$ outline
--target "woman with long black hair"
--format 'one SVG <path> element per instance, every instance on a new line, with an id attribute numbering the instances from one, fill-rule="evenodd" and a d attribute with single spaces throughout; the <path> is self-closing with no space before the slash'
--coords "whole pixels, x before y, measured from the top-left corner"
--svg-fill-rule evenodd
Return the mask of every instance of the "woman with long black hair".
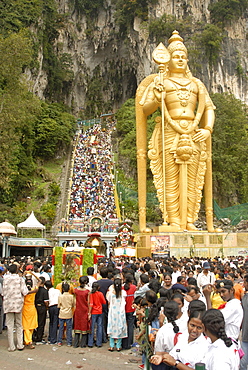
<path id="1" fill-rule="evenodd" d="M 132 274 L 126 274 L 124 278 L 125 280 L 123 287 L 126 293 L 126 301 L 125 310 L 127 326 L 127 332 L 128 336 L 122 340 L 122 348 L 125 349 L 130 349 L 132 344 L 133 344 L 134 330 L 135 317 L 134 314 L 135 308 L 133 308 L 134 294 L 137 288 L 133 283 L 134 278 Z"/>
<path id="2" fill-rule="evenodd" d="M 127 328 L 125 310 L 126 299 L 125 301 L 126 291 L 122 289 L 122 283 L 120 278 L 116 278 L 113 284 L 113 288 L 108 291 L 106 295 L 106 298 L 109 303 L 108 320 L 107 332 L 110 337 L 110 344 L 109 351 L 113 352 L 115 345 L 115 339 L 116 341 L 116 347 L 118 352 L 121 351 L 121 346 L 122 338 L 127 337 Z"/>
<path id="3" fill-rule="evenodd" d="M 179 313 L 179 307 L 177 302 L 173 301 L 170 301 L 165 303 L 164 308 L 164 313 L 166 317 L 168 322 L 161 327 L 158 331 L 156 337 L 154 350 L 155 354 L 164 354 L 164 352 L 169 352 L 173 347 L 174 346 L 178 336 L 180 329 L 177 322 L 177 318 Z"/>
<path id="4" fill-rule="evenodd" d="M 202 320 L 204 327 L 204 333 L 210 338 L 212 343 L 209 348 L 208 352 L 203 360 L 206 366 L 206 370 L 238 370 L 239 368 L 240 359 L 239 354 L 237 350 L 237 346 L 233 343 L 232 339 L 227 336 L 225 329 L 225 322 L 224 317 L 221 311 L 217 309 L 209 309 L 203 316 Z"/>
<path id="5" fill-rule="evenodd" d="M 88 312 L 89 312 L 89 296 L 90 292 L 88 287 L 87 289 L 87 285 L 89 282 L 88 276 L 81 276 L 79 279 L 80 286 L 75 289 L 74 292 L 76 299 L 76 305 L 74 313 L 74 334 L 75 332 L 74 341 L 74 348 L 80 347 L 86 347 L 88 334 L 90 331 L 90 324 Z"/>
<path id="6" fill-rule="evenodd" d="M 203 334 L 203 327 L 202 318 L 205 312 L 201 311 L 197 311 L 193 310 L 189 315 L 188 324 L 188 330 L 178 336 L 178 341 L 170 352 L 159 355 L 155 355 L 151 357 L 152 368 L 158 370 L 164 370 L 175 369 L 175 367 L 180 370 L 189 370 L 195 368 L 195 364 L 201 362 L 202 358 L 206 355 L 207 351 L 208 351 L 209 343 Z"/>

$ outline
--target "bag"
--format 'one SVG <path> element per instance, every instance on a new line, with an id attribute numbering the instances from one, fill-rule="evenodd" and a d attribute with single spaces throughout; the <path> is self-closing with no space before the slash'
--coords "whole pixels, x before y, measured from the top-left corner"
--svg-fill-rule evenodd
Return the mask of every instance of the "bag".
<path id="1" fill-rule="evenodd" d="M 238 351 L 240 359 L 242 359 L 243 358 L 245 354 L 242 348 L 239 348 Z"/>
<path id="2" fill-rule="evenodd" d="M 242 348 L 240 346 L 240 348 L 236 350 L 234 350 L 238 352 L 240 359 L 242 359 L 243 358 L 245 354 Z M 233 339 L 231 340 L 236 344 L 237 348 L 239 345 L 238 341 L 237 341 Z"/>

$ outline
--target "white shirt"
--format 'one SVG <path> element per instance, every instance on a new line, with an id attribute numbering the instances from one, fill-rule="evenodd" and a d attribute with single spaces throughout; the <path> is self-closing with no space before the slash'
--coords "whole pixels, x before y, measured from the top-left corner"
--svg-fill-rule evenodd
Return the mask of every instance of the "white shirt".
<path id="1" fill-rule="evenodd" d="M 179 335 L 177 344 L 174 347 L 169 354 L 176 360 L 180 360 L 184 364 L 190 367 L 195 368 L 195 364 L 202 361 L 202 359 L 206 354 L 208 350 L 209 344 L 208 340 L 207 340 L 202 333 L 198 338 L 191 342 L 188 342 L 189 333 L 186 330 L 183 334 Z"/>
<path id="2" fill-rule="evenodd" d="M 32 280 L 33 284 L 33 288 L 37 286 L 39 280 L 38 280 L 40 276 L 40 273 L 38 272 L 32 272 Z M 38 279 L 36 279 L 35 276 L 36 276 Z M 35 275 L 34 277 L 33 275 Z"/>
<path id="3" fill-rule="evenodd" d="M 186 330 L 187 332 L 187 324 L 189 319 L 188 312 L 189 311 L 183 311 L 182 309 L 183 314 L 182 315 L 179 319 L 176 320 L 176 324 L 179 326 L 180 332 L 181 333 L 185 332 Z M 183 307 L 184 309 L 184 306 Z"/>
<path id="4" fill-rule="evenodd" d="M 221 311 L 224 317 L 225 323 L 225 328 L 227 336 L 233 338 L 231 339 L 237 340 L 239 336 L 240 332 L 240 328 L 243 318 L 243 311 L 240 300 L 234 298 L 227 302 L 225 306 Z"/>
<path id="5" fill-rule="evenodd" d="M 203 271 L 198 275 L 197 280 L 197 284 L 200 289 L 204 286 L 208 284 L 214 284 L 215 280 L 216 280 L 215 276 L 213 272 L 208 271 L 208 273 L 206 276 Z"/>
<path id="6" fill-rule="evenodd" d="M 53 288 L 50 288 L 48 292 L 49 298 L 49 306 L 57 305 L 58 303 L 58 298 L 61 294 L 61 292 L 59 290 L 52 287 Z"/>
<path id="7" fill-rule="evenodd" d="M 176 333 L 174 332 L 172 323 L 166 323 L 158 330 L 155 341 L 154 352 L 169 352 L 174 346 L 174 340 Z M 175 322 L 179 327 L 179 332 L 183 332 L 181 330 L 182 323 L 185 321 L 181 319 L 175 321 Z"/>
<path id="8" fill-rule="evenodd" d="M 40 277 L 44 277 L 45 281 L 50 281 L 51 280 L 49 274 L 45 272 L 42 272 L 40 275 Z"/>
<path id="9" fill-rule="evenodd" d="M 174 270 L 172 274 L 171 273 L 172 279 L 172 285 L 176 284 L 177 283 L 177 279 L 180 275 L 181 277 L 181 272 L 179 271 L 174 272 Z"/>
<path id="10" fill-rule="evenodd" d="M 231 347 L 227 347 L 222 339 L 219 339 L 210 345 L 208 351 L 206 355 L 201 362 L 205 363 L 206 369 L 207 370 L 238 370 L 240 361 L 239 355 L 234 344 L 233 343 Z"/>
<path id="11" fill-rule="evenodd" d="M 92 288 L 92 286 L 93 282 L 97 281 L 93 276 L 89 275 L 88 274 L 89 282 L 88 286 L 91 288 Z"/>

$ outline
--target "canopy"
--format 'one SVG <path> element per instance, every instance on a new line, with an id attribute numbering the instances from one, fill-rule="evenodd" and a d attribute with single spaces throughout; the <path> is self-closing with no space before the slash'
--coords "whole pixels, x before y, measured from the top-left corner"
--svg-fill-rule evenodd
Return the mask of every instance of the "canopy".
<path id="1" fill-rule="evenodd" d="M 33 210 L 30 215 L 25 221 L 20 223 L 17 225 L 17 229 L 39 229 L 44 230 L 45 228 L 45 226 L 38 221 L 35 216 Z"/>

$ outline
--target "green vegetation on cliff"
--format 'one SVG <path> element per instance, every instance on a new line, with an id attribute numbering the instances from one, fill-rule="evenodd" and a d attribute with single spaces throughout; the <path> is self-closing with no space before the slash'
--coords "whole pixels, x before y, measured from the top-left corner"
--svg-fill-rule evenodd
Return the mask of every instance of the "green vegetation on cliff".
<path id="1" fill-rule="evenodd" d="M 208 9 L 209 9 L 211 17 L 211 21 L 216 24 L 222 24 L 223 26 L 231 22 L 236 20 L 240 17 L 243 16 L 244 12 L 247 11 L 248 5 L 248 0 L 218 0 L 214 2 L 211 2 Z"/>
<path id="2" fill-rule="evenodd" d="M 248 202 L 248 117 L 248 110 L 246 105 L 232 95 L 224 94 L 212 94 L 214 104 L 216 105 L 216 118 L 213 135 L 213 181 L 215 198 L 221 207 L 225 207 Z"/>
<path id="3" fill-rule="evenodd" d="M 10 211 L 10 207 L 16 206 L 24 197 L 27 202 L 27 198 L 33 191 L 37 193 L 36 179 L 41 179 L 46 171 L 44 167 L 46 160 L 50 160 L 56 156 L 63 157 L 70 142 L 74 131 L 75 121 L 73 116 L 68 113 L 66 107 L 58 104 L 41 101 L 31 92 L 29 84 L 23 72 L 32 61 L 32 43 L 25 30 L 21 30 L 17 33 L 10 33 L 4 37 L 0 35 L 0 164 L 1 173 L 0 184 L 0 203 L 6 206 L 1 206 L 1 221 L 7 216 L 14 221 L 18 218 L 18 212 Z M 55 215 L 56 201 L 52 194 L 54 189 L 43 188 L 45 201 L 40 211 L 43 219 L 51 223 Z M 57 179 L 45 176 L 50 183 Z M 18 209 L 25 209 L 24 205 L 19 203 Z M 37 198 L 43 198 L 37 194 Z"/>

